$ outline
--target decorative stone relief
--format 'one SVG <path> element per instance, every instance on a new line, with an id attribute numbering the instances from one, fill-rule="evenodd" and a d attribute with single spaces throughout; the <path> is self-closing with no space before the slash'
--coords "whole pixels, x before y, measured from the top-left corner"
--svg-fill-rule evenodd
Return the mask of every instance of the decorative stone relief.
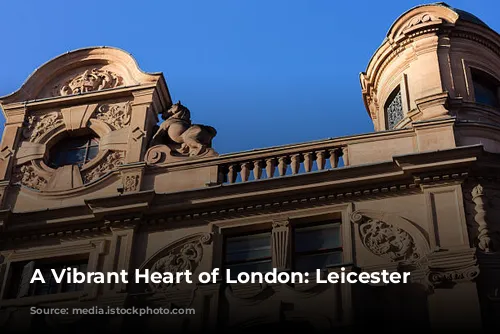
<path id="1" fill-rule="evenodd" d="M 99 164 L 88 171 L 85 171 L 82 176 L 84 183 L 88 183 L 101 177 L 107 173 L 115 169 L 124 163 L 125 153 L 121 151 L 113 151 L 108 154 Z"/>
<path id="2" fill-rule="evenodd" d="M 139 187 L 139 179 L 140 179 L 139 175 L 128 175 L 125 177 L 124 186 L 124 192 L 128 192 L 137 191 Z"/>
<path id="3" fill-rule="evenodd" d="M 123 128 L 129 124 L 131 119 L 131 105 L 129 101 L 124 103 L 114 104 L 107 104 L 99 106 L 95 114 L 95 118 L 104 122 L 112 126 L 115 130 Z"/>
<path id="4" fill-rule="evenodd" d="M 478 233 L 477 237 L 478 243 L 478 247 L 485 252 L 489 253 L 500 250 L 500 232 L 494 227 L 490 218 L 489 211 L 492 209 L 488 202 L 489 202 L 485 189 L 480 183 L 472 189 L 472 200 L 475 205 L 475 213 L 474 219 L 478 225 Z"/>
<path id="5" fill-rule="evenodd" d="M 23 132 L 23 136 L 31 142 L 35 142 L 42 136 L 46 133 L 52 130 L 63 123 L 62 116 L 60 112 L 52 112 L 39 116 L 32 115 L 27 117 L 27 127 L 24 128 Z"/>
<path id="6" fill-rule="evenodd" d="M 168 155 L 180 157 L 189 157 L 205 155 L 208 153 L 216 154 L 211 147 L 212 143 L 212 139 L 216 136 L 217 132 L 213 127 L 205 125 L 196 124 L 192 124 L 189 109 L 182 105 L 180 101 L 170 107 L 171 108 L 164 112 L 162 116 L 165 121 L 162 123 L 152 139 L 151 145 L 151 149 L 156 149 L 160 147 L 158 152 L 163 151 L 161 147 L 168 146 Z"/>
<path id="7" fill-rule="evenodd" d="M 155 261 L 152 265 L 150 271 L 163 273 L 168 272 L 174 273 L 186 271 L 193 273 L 200 264 L 203 257 L 203 245 L 210 244 L 212 240 L 212 236 L 210 233 L 206 233 L 194 239 L 188 239 L 181 243 L 176 245 L 168 251 L 168 253 Z M 162 283 L 150 283 L 149 288 L 155 292 L 161 292 L 166 290 L 175 286 L 175 284 Z"/>
<path id="8" fill-rule="evenodd" d="M 43 190 L 46 186 L 48 182 L 47 179 L 37 173 L 37 172 L 33 165 L 29 164 L 25 164 L 16 169 L 13 174 L 12 178 L 14 182 L 19 183 L 27 187 L 38 190 Z"/>
<path id="9" fill-rule="evenodd" d="M 61 85 L 55 86 L 53 94 L 55 96 L 68 96 L 68 95 L 84 93 L 117 87 L 122 85 L 122 77 L 110 71 L 95 68 L 93 69 L 85 70 L 82 74 L 78 75 Z"/>
<path id="10" fill-rule="evenodd" d="M 365 216 L 357 212 L 351 215 L 351 220 L 355 223 L 359 224 L 359 232 L 362 243 L 370 252 L 378 256 L 389 259 L 393 262 L 400 261 L 404 261 L 413 262 L 417 261 L 422 257 L 413 237 L 404 229 L 381 220 Z"/>
<path id="11" fill-rule="evenodd" d="M 410 20 L 406 26 L 406 28 L 408 28 L 421 24 L 433 21 L 437 21 L 438 19 L 433 15 L 429 13 L 424 13 L 414 17 Z"/>

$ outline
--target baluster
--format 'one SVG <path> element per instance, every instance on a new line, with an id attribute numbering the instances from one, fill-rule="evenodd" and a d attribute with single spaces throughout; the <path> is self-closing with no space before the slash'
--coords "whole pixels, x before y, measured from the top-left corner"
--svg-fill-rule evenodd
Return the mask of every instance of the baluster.
<path id="1" fill-rule="evenodd" d="M 257 180 L 261 179 L 262 173 L 262 166 L 260 160 L 255 160 L 254 163 L 253 169 L 254 179 Z"/>
<path id="2" fill-rule="evenodd" d="M 325 166 L 326 161 L 325 158 L 325 151 L 317 151 L 316 154 L 316 161 L 318 170 L 323 170 Z"/>
<path id="3" fill-rule="evenodd" d="M 276 165 L 275 160 L 274 158 L 268 158 L 270 159 L 266 159 L 266 168 L 267 178 L 273 178 L 275 170 Z"/>
<path id="4" fill-rule="evenodd" d="M 278 168 L 279 176 L 284 176 L 286 173 L 288 165 L 287 164 L 287 157 L 279 157 L 278 160 Z"/>
<path id="5" fill-rule="evenodd" d="M 304 166 L 305 172 L 310 172 L 312 169 L 313 164 L 312 153 L 310 152 L 306 153 L 304 153 Z"/>
<path id="6" fill-rule="evenodd" d="M 347 146 L 342 148 L 342 155 L 344 166 L 349 166 L 349 161 L 348 148 Z"/>
<path id="7" fill-rule="evenodd" d="M 331 149 L 330 151 L 329 149 L 330 159 L 329 157 L 331 168 L 337 168 L 338 164 L 339 157 L 338 150 L 339 149 Z"/>
<path id="8" fill-rule="evenodd" d="M 300 154 L 295 154 L 291 156 L 291 166 L 292 174 L 294 175 L 299 173 L 300 165 L 301 161 L 300 160 Z"/>
<path id="9" fill-rule="evenodd" d="M 241 166 L 241 174 L 240 172 L 242 182 L 247 182 L 250 174 L 250 163 L 246 162 L 244 162 Z"/>
<path id="10" fill-rule="evenodd" d="M 232 184 L 233 183 L 236 181 L 237 175 L 237 166 L 235 165 L 231 165 L 229 166 L 228 175 L 228 182 Z"/>

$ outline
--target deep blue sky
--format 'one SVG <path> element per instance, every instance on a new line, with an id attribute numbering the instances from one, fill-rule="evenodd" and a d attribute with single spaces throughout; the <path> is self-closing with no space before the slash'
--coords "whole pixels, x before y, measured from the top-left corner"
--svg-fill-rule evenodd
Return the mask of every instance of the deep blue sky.
<path id="1" fill-rule="evenodd" d="M 133 54 L 143 71 L 164 72 L 173 100 L 180 100 L 191 110 L 193 121 L 215 126 L 219 133 L 214 141 L 215 149 L 221 153 L 341 136 L 372 131 L 373 127 L 361 99 L 359 80 L 359 72 L 364 71 L 371 56 L 382 41 L 389 27 L 398 16 L 421 1 L 250 0 L 114 1 L 100 0 L 70 1 L 32 1 L 3 1 L 1 7 L 0 96 L 16 91 L 36 67 L 62 53 L 87 46 L 116 46 Z M 472 12 L 495 30 L 500 31 L 499 1 L 463 0 L 446 2 L 451 6 Z"/>

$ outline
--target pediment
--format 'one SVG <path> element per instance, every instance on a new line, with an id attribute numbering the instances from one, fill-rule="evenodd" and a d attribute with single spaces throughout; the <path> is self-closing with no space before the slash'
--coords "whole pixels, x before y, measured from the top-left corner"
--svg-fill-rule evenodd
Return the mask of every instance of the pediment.
<path id="1" fill-rule="evenodd" d="M 138 66 L 134 58 L 128 53 L 122 50 L 110 47 L 95 47 L 76 50 L 57 57 L 38 68 L 26 81 L 19 90 L 7 96 L 0 98 L 0 102 L 5 105 L 11 103 L 75 95 L 116 88 L 140 85 L 154 84 L 162 77 L 162 73 L 144 73 Z"/>

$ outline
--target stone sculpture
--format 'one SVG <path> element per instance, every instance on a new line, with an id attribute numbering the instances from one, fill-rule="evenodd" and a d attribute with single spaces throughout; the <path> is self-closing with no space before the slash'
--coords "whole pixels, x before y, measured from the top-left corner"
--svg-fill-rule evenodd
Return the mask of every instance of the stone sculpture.
<path id="1" fill-rule="evenodd" d="M 152 139 L 151 145 L 166 145 L 174 152 L 182 156 L 198 156 L 211 150 L 212 140 L 217 134 L 216 129 L 210 126 L 198 124 L 192 124 L 189 109 L 182 105 L 179 101 L 171 106 L 167 111 L 163 113 L 162 117 L 164 121 L 159 127 Z"/>

